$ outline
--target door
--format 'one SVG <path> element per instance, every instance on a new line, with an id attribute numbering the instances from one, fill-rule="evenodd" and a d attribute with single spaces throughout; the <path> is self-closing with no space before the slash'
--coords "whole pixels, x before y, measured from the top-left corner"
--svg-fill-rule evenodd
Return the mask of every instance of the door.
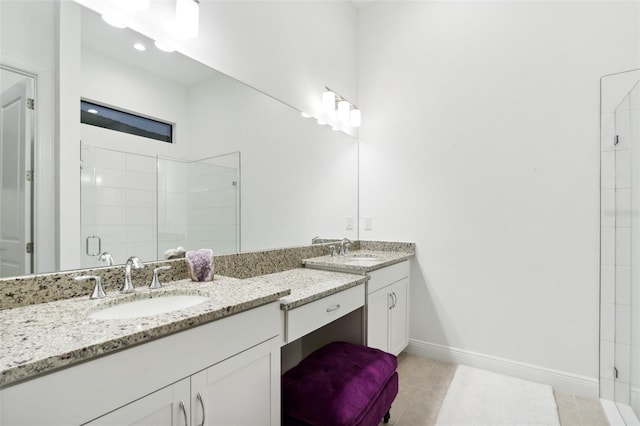
<path id="1" fill-rule="evenodd" d="M 389 337 L 389 321 L 390 309 L 392 305 L 390 293 L 390 285 L 368 295 L 367 306 L 367 346 L 385 351 L 388 351 Z"/>
<path id="2" fill-rule="evenodd" d="M 186 378 L 174 384 L 161 389 L 109 413 L 85 424 L 91 426 L 104 426 L 108 425 L 129 426 L 188 426 L 190 414 L 189 400 L 190 392 L 190 379 Z"/>
<path id="3" fill-rule="evenodd" d="M 390 332 L 390 338 L 389 351 L 397 356 L 403 350 L 407 347 L 409 338 L 408 333 L 408 300 L 409 278 L 407 277 L 397 282 L 392 285 L 393 303 L 390 313 L 391 317 L 389 326 Z"/>
<path id="4" fill-rule="evenodd" d="M 192 425 L 259 426 L 280 424 L 280 382 L 280 360 L 273 355 L 281 351 L 275 338 L 234 356 L 192 376 L 192 393 L 191 397 L 192 415 Z"/>
<path id="5" fill-rule="evenodd" d="M 27 107 L 32 91 L 32 79 L 20 75 L 20 81 L 5 89 L 0 94 L 1 102 L 0 117 L 0 278 L 28 274 L 32 273 L 32 248 L 27 251 L 27 245 L 31 240 L 31 197 L 32 193 L 31 178 L 26 175 L 31 169 L 32 160 L 31 156 L 33 111 Z M 16 78 L 16 73 L 1 69 L 3 83 L 11 78 Z"/>

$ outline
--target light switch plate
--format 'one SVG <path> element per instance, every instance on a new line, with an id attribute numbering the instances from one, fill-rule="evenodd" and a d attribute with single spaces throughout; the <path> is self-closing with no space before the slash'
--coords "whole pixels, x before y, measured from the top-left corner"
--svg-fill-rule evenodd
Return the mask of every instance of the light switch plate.
<path id="1" fill-rule="evenodd" d="M 347 230 L 352 230 L 354 225 L 354 218 L 350 216 L 347 216 L 346 218 L 345 225 L 346 223 L 345 228 Z"/>
<path id="2" fill-rule="evenodd" d="M 372 218 L 371 216 L 367 216 L 365 217 L 364 218 L 364 229 L 367 230 L 371 230 L 373 229 L 372 224 Z"/>

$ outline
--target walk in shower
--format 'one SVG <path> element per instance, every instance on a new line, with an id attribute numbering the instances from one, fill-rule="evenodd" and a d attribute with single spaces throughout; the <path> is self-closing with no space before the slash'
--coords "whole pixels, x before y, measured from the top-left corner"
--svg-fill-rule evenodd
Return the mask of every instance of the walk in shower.
<path id="1" fill-rule="evenodd" d="M 640 416 L 640 70 L 603 77 L 601 88 L 601 298 L 600 369 L 600 394 L 602 399 L 615 401 L 618 409 L 627 424 L 634 424 Z"/>
<path id="2" fill-rule="evenodd" d="M 210 248 L 217 254 L 238 252 L 240 239 L 240 156 L 238 152 L 195 161 L 188 161 L 135 154 L 91 146 L 81 143 L 81 220 L 82 268 L 104 266 L 107 262 L 99 256 L 105 252 L 109 253 L 116 264 L 124 263 L 129 256 L 135 255 L 144 261 L 164 259 L 167 252 L 182 247 L 187 250 Z"/>

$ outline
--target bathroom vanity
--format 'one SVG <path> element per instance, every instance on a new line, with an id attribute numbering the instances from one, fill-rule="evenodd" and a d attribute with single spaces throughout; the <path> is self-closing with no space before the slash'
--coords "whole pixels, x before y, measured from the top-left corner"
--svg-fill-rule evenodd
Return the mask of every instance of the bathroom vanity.
<path id="1" fill-rule="evenodd" d="M 198 283 L 185 279 L 174 281 L 157 290 L 139 286 L 133 294 L 121 294 L 112 290 L 105 299 L 92 300 L 85 296 L 0 310 L 3 350 L 0 359 L 0 426 L 16 425 L 123 424 L 185 425 L 214 424 L 280 424 L 280 375 L 315 347 L 305 348 L 305 338 L 315 346 L 341 335 L 332 333 L 348 324 L 356 324 L 355 341 L 363 344 L 368 337 L 371 346 L 387 344 L 389 352 L 398 352 L 406 346 L 407 327 L 405 306 L 409 282 L 407 261 L 414 253 L 376 252 L 376 260 L 370 258 L 363 265 L 345 256 L 341 260 L 344 266 L 321 269 L 297 268 L 241 279 L 217 275 L 212 282 Z M 141 301 L 168 300 L 182 297 L 197 298 L 192 306 L 151 315 L 133 310 L 112 314 L 109 319 L 95 319 L 115 307 L 130 306 Z M 112 270 L 102 269 L 103 276 Z"/>
<path id="2" fill-rule="evenodd" d="M 413 255 L 406 252 L 394 252 L 366 250 L 352 253 L 344 256 L 325 256 L 304 260 L 305 267 L 362 274 L 368 277 L 365 287 L 366 298 L 365 303 L 366 345 L 377 348 L 397 355 L 407 347 L 409 339 L 409 314 L 410 264 L 408 259 Z"/>

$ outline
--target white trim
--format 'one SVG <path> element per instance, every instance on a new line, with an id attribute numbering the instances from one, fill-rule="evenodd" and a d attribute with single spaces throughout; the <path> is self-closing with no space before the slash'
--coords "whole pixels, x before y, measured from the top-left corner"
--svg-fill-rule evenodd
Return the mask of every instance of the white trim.
<path id="1" fill-rule="evenodd" d="M 462 364 L 484 369 L 511 376 L 549 385 L 559 392 L 573 394 L 593 399 L 599 399 L 599 383 L 597 379 L 511 360 L 494 356 L 422 341 L 415 339 L 411 339 L 405 352 L 456 364 Z"/>
<path id="2" fill-rule="evenodd" d="M 608 422 L 610 426 L 625 426 L 625 423 L 616 405 L 616 403 L 610 400 L 601 399 L 600 401 L 604 412 L 607 418 Z"/>
<path id="3" fill-rule="evenodd" d="M 624 424 L 627 426 L 640 426 L 640 421 L 630 406 L 625 404 L 618 403 L 616 404 L 621 416 L 624 420 Z"/>

